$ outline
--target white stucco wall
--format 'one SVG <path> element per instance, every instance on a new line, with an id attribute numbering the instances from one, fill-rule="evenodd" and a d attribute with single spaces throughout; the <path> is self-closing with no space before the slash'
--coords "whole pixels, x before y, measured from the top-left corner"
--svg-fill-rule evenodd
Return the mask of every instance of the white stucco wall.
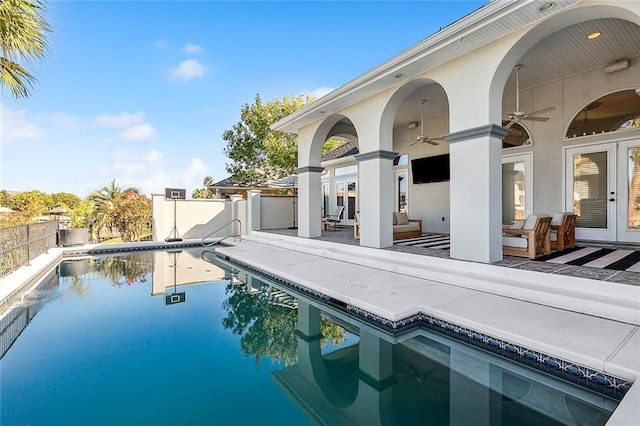
<path id="1" fill-rule="evenodd" d="M 280 229 L 293 226 L 294 216 L 294 202 L 295 200 L 296 223 L 297 226 L 297 214 L 298 202 L 297 197 L 289 196 L 278 196 L 261 194 L 261 229 L 265 230 L 270 229 Z"/>
<path id="2" fill-rule="evenodd" d="M 229 222 L 233 219 L 232 204 L 231 200 L 200 200 L 189 199 L 175 201 L 177 229 L 178 237 L 183 239 L 204 237 Z M 153 237 L 154 241 L 161 241 L 173 236 L 174 218 L 174 201 L 165 199 L 164 194 L 160 195 L 152 195 Z M 226 236 L 231 235 L 232 227 L 226 227 L 215 234 L 215 236 Z"/>

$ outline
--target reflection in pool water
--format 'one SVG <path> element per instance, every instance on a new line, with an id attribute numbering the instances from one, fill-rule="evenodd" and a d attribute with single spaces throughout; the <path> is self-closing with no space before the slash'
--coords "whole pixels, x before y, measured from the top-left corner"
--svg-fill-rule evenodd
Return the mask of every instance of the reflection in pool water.
<path id="1" fill-rule="evenodd" d="M 252 274 L 216 260 L 214 264 L 202 260 L 200 251 L 191 249 L 180 252 L 139 252 L 64 262 L 19 304 L 2 314 L 1 424 L 287 424 L 403 424 L 604 424 L 618 402 L 434 333 L 414 330 L 410 336 L 394 337 L 350 317 L 339 309 L 281 289 Z M 186 292 L 184 303 L 166 304 L 165 293 Z"/>

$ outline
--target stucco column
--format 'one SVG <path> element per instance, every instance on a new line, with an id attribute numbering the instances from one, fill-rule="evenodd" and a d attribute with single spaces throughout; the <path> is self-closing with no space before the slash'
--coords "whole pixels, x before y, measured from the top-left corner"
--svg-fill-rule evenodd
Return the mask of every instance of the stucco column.
<path id="1" fill-rule="evenodd" d="M 379 248 L 393 246 L 393 226 L 392 222 L 393 204 L 393 160 L 398 154 L 394 152 L 379 150 L 359 154 L 354 157 L 359 161 L 359 169 L 358 188 L 360 208 L 360 246 Z"/>
<path id="2" fill-rule="evenodd" d="M 247 226 L 246 224 L 247 234 L 251 231 L 257 231 L 261 229 L 261 190 L 249 190 L 247 193 Z"/>
<path id="3" fill-rule="evenodd" d="M 308 238 L 321 237 L 321 232 L 320 226 L 321 220 L 321 173 L 325 168 L 317 166 L 306 166 L 297 169 L 298 181 L 298 236 Z"/>
<path id="4" fill-rule="evenodd" d="M 232 215 L 231 220 L 240 219 L 241 216 L 239 206 L 239 202 L 243 199 L 242 195 L 238 194 L 234 194 L 230 196 L 232 207 Z M 240 225 L 236 222 L 234 222 L 231 229 L 233 236 L 240 235 L 244 232 L 246 235 L 248 232 L 247 224 Z"/>
<path id="5" fill-rule="evenodd" d="M 445 135 L 445 140 L 450 143 L 450 208 L 451 220 L 450 229 L 451 245 L 450 254 L 452 258 L 488 263 L 502 260 L 501 226 L 502 222 L 502 187 L 501 158 L 502 140 L 510 130 L 495 124 L 491 124 Z"/>

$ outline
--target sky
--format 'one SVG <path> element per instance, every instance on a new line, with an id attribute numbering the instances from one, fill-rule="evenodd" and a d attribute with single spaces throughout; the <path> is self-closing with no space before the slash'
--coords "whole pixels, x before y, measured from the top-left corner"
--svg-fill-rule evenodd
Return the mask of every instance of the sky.
<path id="1" fill-rule="evenodd" d="M 257 94 L 265 101 L 291 95 L 309 94 L 317 98 L 347 83 L 485 4 L 487 1 L 283 1 L 45 1 L 52 30 L 47 57 L 27 66 L 38 80 L 27 99 L 14 100 L 7 88 L 0 87 L 0 189 L 15 191 L 69 192 L 83 197 L 115 180 L 120 187 L 135 187 L 147 195 L 164 193 L 164 188 L 185 188 L 189 197 L 192 190 L 203 186 L 204 176 L 212 176 L 215 182 L 228 178 L 222 133 L 240 121 L 241 106 L 253 103 Z"/>

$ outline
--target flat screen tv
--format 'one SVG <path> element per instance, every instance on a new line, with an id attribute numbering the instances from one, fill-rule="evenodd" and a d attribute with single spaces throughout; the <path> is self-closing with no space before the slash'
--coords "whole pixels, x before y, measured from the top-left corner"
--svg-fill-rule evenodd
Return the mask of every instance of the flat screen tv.
<path id="1" fill-rule="evenodd" d="M 411 160 L 413 183 L 416 184 L 449 181 L 450 175 L 449 154 L 448 154 L 434 156 L 415 159 Z"/>

